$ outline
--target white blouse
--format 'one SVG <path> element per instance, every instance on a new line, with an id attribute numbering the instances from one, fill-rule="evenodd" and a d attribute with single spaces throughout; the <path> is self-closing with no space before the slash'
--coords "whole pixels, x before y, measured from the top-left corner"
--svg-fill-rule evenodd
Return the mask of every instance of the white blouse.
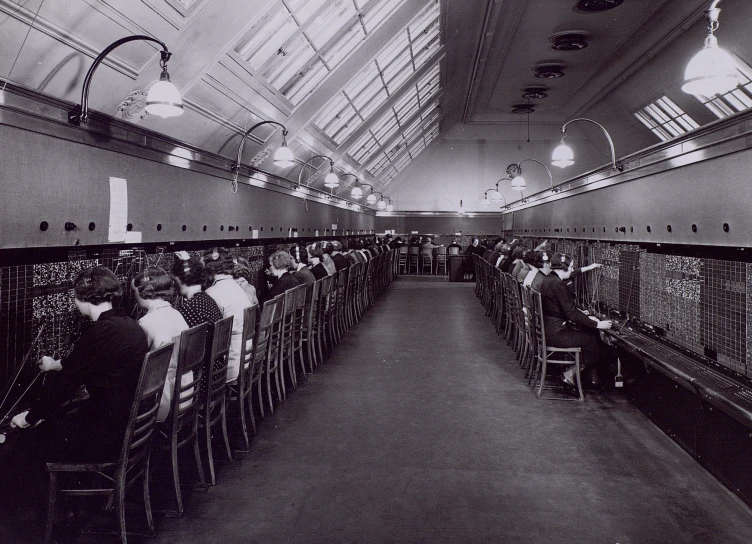
<path id="1" fill-rule="evenodd" d="M 228 357 L 228 366 L 227 381 L 231 382 L 238 378 L 239 372 L 243 325 L 243 318 L 244 310 L 251 306 L 250 300 L 243 289 L 236 282 L 230 274 L 216 274 L 215 283 L 205 291 L 210 296 L 214 299 L 222 312 L 224 318 L 234 316 L 230 349 Z"/>

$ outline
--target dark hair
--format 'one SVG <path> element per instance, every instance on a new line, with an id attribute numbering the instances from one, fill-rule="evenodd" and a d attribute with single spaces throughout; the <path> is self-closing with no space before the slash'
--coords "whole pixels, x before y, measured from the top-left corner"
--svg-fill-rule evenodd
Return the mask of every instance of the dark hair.
<path id="1" fill-rule="evenodd" d="M 524 263 L 529 264 L 535 265 L 535 254 L 536 252 L 530 249 L 526 248 L 525 248 L 522 259 Z"/>
<path id="2" fill-rule="evenodd" d="M 537 268 L 542 268 L 546 263 L 550 263 L 552 256 L 550 252 L 543 250 L 545 251 L 538 251 L 534 252 L 534 256 L 530 263 Z"/>
<path id="3" fill-rule="evenodd" d="M 307 246 L 307 250 L 311 257 L 317 258 L 321 258 L 324 252 L 321 242 L 316 242 Z"/>
<path id="4" fill-rule="evenodd" d="M 202 258 L 204 265 L 209 274 L 213 275 L 220 274 L 232 274 L 233 269 L 237 263 L 236 259 L 230 251 L 222 247 L 217 247 L 205 251 Z"/>
<path id="5" fill-rule="evenodd" d="M 298 245 L 294 245 L 290 247 L 289 252 L 295 261 L 304 264 L 308 264 L 308 256 L 306 248 L 303 246 Z"/>
<path id="6" fill-rule="evenodd" d="M 133 285 L 141 298 L 146 300 L 157 299 L 170 299 L 174 294 L 174 283 L 172 278 L 162 267 L 152 266 L 145 269 L 134 278 Z"/>
<path id="7" fill-rule="evenodd" d="M 234 265 L 231 273 L 234 279 L 243 278 L 250 281 L 250 275 L 251 271 L 249 262 L 245 258 L 241 257 L 237 257 L 235 260 L 236 264 Z"/>
<path id="8" fill-rule="evenodd" d="M 183 285 L 187 286 L 202 285 L 206 277 L 206 271 L 204 265 L 199 258 L 192 257 L 187 260 L 182 260 L 176 257 L 171 271 L 173 276 L 179 280 Z"/>
<path id="9" fill-rule="evenodd" d="M 334 247 L 332 243 L 331 242 L 327 242 L 323 244 L 323 249 L 324 253 L 329 254 L 330 254 L 334 251 Z"/>
<path id="10" fill-rule="evenodd" d="M 556 253 L 551 260 L 551 266 L 552 270 L 568 270 L 570 266 L 573 261 L 573 259 L 570 255 L 562 253 Z"/>
<path id="11" fill-rule="evenodd" d="M 343 244 L 339 241 L 335 240 L 331 242 L 331 244 L 333 251 L 341 251 L 343 248 Z"/>
<path id="12" fill-rule="evenodd" d="M 75 298 L 82 302 L 86 302 L 97 305 L 107 302 L 117 305 L 123 294 L 122 286 L 114 273 L 109 269 L 103 266 L 96 266 L 80 271 L 74 280 L 73 285 Z"/>
<path id="13" fill-rule="evenodd" d="M 269 259 L 270 264 L 277 270 L 289 270 L 292 266 L 292 259 L 289 253 L 282 251 L 277 251 L 270 256 Z"/>
<path id="14" fill-rule="evenodd" d="M 518 259 L 522 259 L 526 249 L 528 249 L 523 246 L 515 246 L 511 253 L 511 257 L 513 260 Z"/>

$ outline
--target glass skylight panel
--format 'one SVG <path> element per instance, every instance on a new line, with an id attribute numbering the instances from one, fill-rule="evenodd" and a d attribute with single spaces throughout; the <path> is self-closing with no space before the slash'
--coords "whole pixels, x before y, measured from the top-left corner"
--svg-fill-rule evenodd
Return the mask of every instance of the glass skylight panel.
<path id="1" fill-rule="evenodd" d="M 699 127 L 698 124 L 667 96 L 663 96 L 653 103 L 647 105 L 634 113 L 635 117 L 639 120 L 663 141 L 682 134 Z"/>
<path id="2" fill-rule="evenodd" d="M 373 153 L 379 148 L 379 144 L 372 136 L 369 131 L 355 143 L 351 155 L 357 162 L 361 164 L 365 163 L 372 153 Z"/>
<path id="3" fill-rule="evenodd" d="M 409 154 L 407 153 L 403 153 L 393 164 L 395 168 L 399 171 L 400 171 L 410 162 L 411 158 Z"/>
<path id="4" fill-rule="evenodd" d="M 374 176 L 378 176 L 382 170 L 390 165 L 389 157 L 383 152 L 371 166 L 370 166 L 369 170 Z"/>
<path id="5" fill-rule="evenodd" d="M 298 104 L 319 86 L 329 73 L 353 52 L 363 41 L 403 0 L 371 0 L 367 2 L 360 0 L 278 0 L 270 11 L 261 18 L 235 47 L 235 51 L 245 60 L 258 76 L 263 78 L 294 104 Z M 362 20 L 368 20 L 369 24 L 365 25 Z"/>

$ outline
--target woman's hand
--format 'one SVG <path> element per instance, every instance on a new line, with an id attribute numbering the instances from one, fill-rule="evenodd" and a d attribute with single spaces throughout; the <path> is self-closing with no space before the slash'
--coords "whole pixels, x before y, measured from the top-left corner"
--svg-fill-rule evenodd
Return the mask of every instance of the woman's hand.
<path id="1" fill-rule="evenodd" d="M 13 417 L 10 424 L 12 428 L 18 428 L 23 429 L 27 428 L 31 426 L 26 420 L 26 415 L 28 414 L 28 410 L 20 413 Z"/>
<path id="2" fill-rule="evenodd" d="M 41 371 L 45 372 L 54 371 L 58 371 L 62 370 L 60 360 L 56 360 L 51 357 L 47 356 L 43 356 L 38 362 L 38 366 Z"/>
<path id="3" fill-rule="evenodd" d="M 604 320 L 602 321 L 598 321 L 597 328 L 597 329 L 604 330 L 608 330 L 612 328 L 612 321 L 608 320 Z"/>

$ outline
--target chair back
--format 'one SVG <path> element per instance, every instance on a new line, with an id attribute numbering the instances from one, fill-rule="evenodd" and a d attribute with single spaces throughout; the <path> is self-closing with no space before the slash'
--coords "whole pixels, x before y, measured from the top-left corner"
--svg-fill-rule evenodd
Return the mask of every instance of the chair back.
<path id="1" fill-rule="evenodd" d="M 268 300 L 264 303 L 262 308 L 258 326 L 255 330 L 255 336 L 250 358 L 250 378 L 248 387 L 259 380 L 263 372 L 264 364 L 268 350 L 271 328 L 278 304 L 278 298 Z"/>
<path id="2" fill-rule="evenodd" d="M 211 349 L 205 363 L 204 371 L 207 378 L 206 383 L 207 395 L 205 401 L 209 409 L 223 401 L 227 382 L 228 355 L 230 350 L 232 331 L 234 316 L 229 316 L 215 322 Z"/>
<path id="3" fill-rule="evenodd" d="M 398 248 L 398 253 L 401 255 L 407 255 L 408 251 L 408 246 L 403 245 Z"/>
<path id="4" fill-rule="evenodd" d="M 447 251 L 448 255 L 459 255 L 460 253 L 461 248 L 456 246 L 450 246 Z"/>
<path id="5" fill-rule="evenodd" d="M 541 296 L 539 292 L 530 288 L 526 288 L 530 294 L 531 306 L 533 313 L 532 329 L 537 349 L 537 354 L 540 360 L 546 357 L 547 352 L 544 321 L 543 317 L 542 302 Z"/>
<path id="6" fill-rule="evenodd" d="M 149 453 L 161 399 L 172 354 L 174 343 L 170 342 L 146 354 L 137 385 L 118 464 L 118 470 L 123 475 L 127 474 L 131 481 L 144 473 L 146 464 L 136 469 L 139 462 L 146 459 Z"/>
<path id="7" fill-rule="evenodd" d="M 178 357 L 175 382 L 175 387 L 170 414 L 171 423 L 181 428 L 190 424 L 197 425 L 198 407 L 197 397 L 200 391 L 199 385 L 201 381 L 203 370 L 208 323 L 203 323 L 184 331 L 180 334 Z"/>
<path id="8" fill-rule="evenodd" d="M 272 299 L 275 303 L 270 330 L 268 350 L 269 363 L 267 369 L 271 372 L 276 371 L 283 337 L 284 300 L 284 294 L 280 294 Z"/>

